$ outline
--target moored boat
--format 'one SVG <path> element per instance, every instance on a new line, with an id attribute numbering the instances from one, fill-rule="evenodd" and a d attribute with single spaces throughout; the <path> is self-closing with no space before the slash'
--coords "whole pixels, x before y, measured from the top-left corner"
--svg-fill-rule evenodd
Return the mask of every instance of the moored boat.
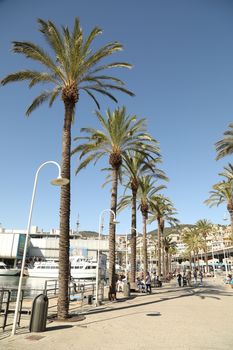
<path id="1" fill-rule="evenodd" d="M 0 276 L 16 276 L 20 274 L 20 269 L 16 268 L 11 268 L 7 267 L 7 266 L 4 262 L 0 262 Z"/>
<path id="2" fill-rule="evenodd" d="M 77 279 L 95 279 L 96 275 L 97 262 L 91 259 L 81 256 L 70 256 L 70 274 L 72 278 Z M 31 277 L 55 278 L 58 278 L 59 268 L 59 260 L 46 260 L 48 261 L 35 262 L 34 267 L 28 267 L 28 276 Z M 100 259 L 100 265 L 99 263 L 100 271 L 100 275 L 103 279 L 106 274 L 106 260 Z"/>

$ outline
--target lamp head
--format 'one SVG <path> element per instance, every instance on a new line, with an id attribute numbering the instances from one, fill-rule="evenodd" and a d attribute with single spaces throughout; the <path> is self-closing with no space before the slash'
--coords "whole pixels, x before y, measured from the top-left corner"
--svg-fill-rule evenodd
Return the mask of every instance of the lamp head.
<path id="1" fill-rule="evenodd" d="M 67 185 L 69 183 L 69 179 L 63 178 L 61 176 L 57 177 L 58 178 L 52 180 L 51 183 L 52 185 L 59 186 Z"/>
<path id="2" fill-rule="evenodd" d="M 113 222 L 114 225 L 121 223 L 120 222 L 114 219 Z"/>

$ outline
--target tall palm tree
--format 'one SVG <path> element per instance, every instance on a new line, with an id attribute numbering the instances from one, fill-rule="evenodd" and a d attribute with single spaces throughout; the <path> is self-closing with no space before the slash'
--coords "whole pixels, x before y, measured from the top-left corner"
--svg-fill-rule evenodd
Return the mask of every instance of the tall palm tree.
<path id="1" fill-rule="evenodd" d="M 206 269 L 206 272 L 208 272 L 208 265 L 207 248 L 207 238 L 208 234 L 212 231 L 213 227 L 212 223 L 206 219 L 201 219 L 196 222 L 196 224 L 195 224 L 201 236 L 203 237 L 205 245 L 204 243 L 203 247 L 205 256 Z"/>
<path id="2" fill-rule="evenodd" d="M 121 108 L 117 107 L 112 113 L 108 109 L 105 118 L 96 110 L 96 115 L 103 130 L 98 130 L 91 128 L 85 128 L 81 129 L 81 132 L 86 132 L 88 136 L 75 138 L 77 141 L 81 139 L 87 141 L 75 147 L 71 154 L 80 153 L 80 160 L 81 162 L 76 171 L 77 173 L 88 165 L 92 161 L 96 162 L 103 157 L 108 156 L 108 160 L 111 168 L 112 183 L 111 192 L 111 209 L 116 215 L 119 171 L 122 165 L 126 152 L 132 150 L 136 150 L 145 155 L 153 149 L 152 143 L 156 141 L 146 132 L 145 118 L 137 120 L 136 116 L 127 115 L 125 106 Z M 113 214 L 110 215 L 109 234 L 109 285 L 111 294 L 115 294 L 115 226 L 113 222 Z"/>
<path id="3" fill-rule="evenodd" d="M 193 251 L 193 255 L 194 267 L 196 262 L 199 264 L 198 254 L 202 244 L 202 239 L 200 236 L 199 231 L 196 226 L 195 227 L 187 229 L 182 235 L 182 240 L 187 246 L 187 250 L 190 254 L 191 258 L 190 261 L 190 265 L 192 265 L 192 253 Z"/>
<path id="4" fill-rule="evenodd" d="M 217 157 L 216 158 L 217 160 L 227 155 L 231 155 L 233 152 L 233 123 L 230 123 L 229 126 L 229 130 L 225 131 L 224 134 L 225 135 L 223 139 L 219 141 L 215 144 L 217 153 Z"/>
<path id="5" fill-rule="evenodd" d="M 123 62 L 106 63 L 102 64 L 103 61 L 114 53 L 122 50 L 122 45 L 117 42 L 111 42 L 96 50 L 91 48 L 93 42 L 103 31 L 99 28 L 95 26 L 85 40 L 78 18 L 75 18 L 74 27 L 71 33 L 67 27 L 62 27 L 61 33 L 51 21 L 38 20 L 40 30 L 49 46 L 52 55 L 48 54 L 44 49 L 31 42 L 13 42 L 13 52 L 22 54 L 43 66 L 44 71 L 30 70 L 24 70 L 10 74 L 1 81 L 1 84 L 5 85 L 11 82 L 28 80 L 30 88 L 40 83 L 48 83 L 50 89 L 42 91 L 33 101 L 26 112 L 27 116 L 43 103 L 48 101 L 50 108 L 58 96 L 61 95 L 65 110 L 64 117 L 62 144 L 62 176 L 70 180 L 71 125 L 74 116 L 76 103 L 78 102 L 81 90 L 88 94 L 99 108 L 100 106 L 94 93 L 99 93 L 108 97 L 117 102 L 116 98 L 109 92 L 112 90 L 117 90 L 128 94 L 132 97 L 133 93 L 124 88 L 124 84 L 121 80 L 109 75 L 102 74 L 106 69 L 120 67 L 131 68 L 130 64 Z M 59 272 L 58 318 L 63 319 L 68 317 L 69 304 L 68 295 L 69 271 L 69 234 L 70 228 L 69 224 L 70 212 L 70 183 L 61 188 L 60 213 Z"/>
<path id="6" fill-rule="evenodd" d="M 157 178 L 166 178 L 164 172 L 160 170 L 156 166 L 161 160 L 159 153 L 159 148 L 155 143 L 154 148 L 154 152 L 150 154 L 146 157 L 138 152 L 129 152 L 125 155 L 124 160 L 122 164 L 122 182 L 126 189 L 130 188 L 131 192 L 131 195 L 123 195 L 118 205 L 119 210 L 121 210 L 128 206 L 131 206 L 131 239 L 130 274 L 130 282 L 131 284 L 135 283 L 136 277 L 136 228 L 137 222 L 136 218 L 137 212 L 137 196 L 139 185 L 139 181 L 141 176 L 148 174 Z"/>
<path id="7" fill-rule="evenodd" d="M 148 269 L 147 245 L 147 223 L 148 215 L 151 204 L 151 199 L 156 193 L 162 189 L 166 186 L 161 185 L 156 187 L 152 176 L 150 175 L 145 175 L 147 176 L 142 176 L 139 180 L 139 184 L 138 197 L 140 201 L 140 205 L 139 205 L 142 215 L 142 223 L 143 245 L 143 263 L 144 275 L 145 277 Z"/>
<path id="8" fill-rule="evenodd" d="M 169 235 L 171 234 L 165 234 L 163 238 L 163 245 L 165 253 L 165 272 L 164 274 L 166 277 L 169 272 L 169 253 L 171 253 L 175 251 L 176 244 L 177 243 L 173 241 L 171 236 Z"/>
<path id="9" fill-rule="evenodd" d="M 151 197 L 151 211 L 152 215 L 150 217 L 148 221 L 150 222 L 157 221 L 158 226 L 157 230 L 158 234 L 157 240 L 158 238 L 158 275 L 160 278 L 161 274 L 161 246 L 162 240 L 165 224 L 165 220 L 172 222 L 176 221 L 177 219 L 173 218 L 176 213 L 173 204 L 169 198 L 164 196 L 164 195 L 159 194 Z M 164 266 L 164 262 L 162 265 Z"/>
<path id="10" fill-rule="evenodd" d="M 168 250 L 168 254 L 169 268 L 171 272 L 172 270 L 172 256 L 175 256 L 176 255 L 178 251 L 176 245 L 176 244 L 177 243 L 173 242 L 172 247 L 171 245 Z"/>
<path id="11" fill-rule="evenodd" d="M 233 181 L 222 181 L 212 186 L 213 190 L 209 192 L 210 194 L 209 198 L 203 203 L 207 204 L 210 207 L 217 206 L 223 203 L 226 203 L 227 209 L 229 213 L 231 222 L 231 227 L 232 237 L 233 235 Z"/>

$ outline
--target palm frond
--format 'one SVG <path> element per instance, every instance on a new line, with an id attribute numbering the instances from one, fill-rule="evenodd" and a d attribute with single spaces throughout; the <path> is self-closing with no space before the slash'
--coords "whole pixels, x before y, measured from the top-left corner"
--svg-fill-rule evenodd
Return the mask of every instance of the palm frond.
<path id="1" fill-rule="evenodd" d="M 53 91 L 43 91 L 40 95 L 35 98 L 32 103 L 29 107 L 26 112 L 27 117 L 28 116 L 38 107 L 43 103 L 50 99 L 53 94 Z"/>
<path id="2" fill-rule="evenodd" d="M 12 49 L 15 53 L 19 53 L 24 55 L 28 58 L 30 58 L 40 63 L 48 68 L 55 74 L 63 81 L 65 82 L 65 79 L 63 74 L 59 67 L 55 64 L 49 54 L 47 53 L 41 48 L 30 42 L 23 42 L 13 41 L 13 47 Z"/>
<path id="3" fill-rule="evenodd" d="M 91 93 L 88 89 L 84 88 L 81 89 L 84 90 L 94 101 L 98 109 L 100 109 L 100 105 L 98 101 L 95 97 L 94 94 Z"/>
<path id="4" fill-rule="evenodd" d="M 88 86 L 80 87 L 81 91 L 82 89 L 89 90 L 93 90 L 97 92 L 107 96 L 115 102 L 117 103 L 118 101 L 113 95 L 96 85 L 97 86 L 90 86 L 92 85 Z"/>

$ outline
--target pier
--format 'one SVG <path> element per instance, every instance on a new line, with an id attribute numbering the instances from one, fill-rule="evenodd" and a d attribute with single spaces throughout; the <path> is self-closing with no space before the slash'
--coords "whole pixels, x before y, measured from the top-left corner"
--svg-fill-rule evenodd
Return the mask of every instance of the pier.
<path id="1" fill-rule="evenodd" d="M 28 350 L 32 348 L 38 350 L 45 347 L 51 350 L 58 350 L 79 348 L 83 350 L 93 349 L 98 350 L 117 350 L 121 349 L 128 350 L 160 349 L 191 350 L 201 349 L 230 350 L 233 342 L 232 323 L 232 315 L 230 306 L 233 302 L 233 290 L 230 285 L 223 285 L 222 276 L 218 278 L 205 278 L 203 286 L 178 288 L 175 278 L 161 288 L 154 288 L 151 295 L 135 293 L 128 298 L 124 298 L 122 293 L 118 293 L 118 301 L 113 303 L 107 301 L 97 308 L 91 307 L 80 314 L 82 318 L 72 318 L 66 322 L 59 322 L 50 318 L 45 332 L 39 333 L 30 333 L 26 328 L 22 327 L 13 339 L 8 336 L 6 331 L 1 341 L 2 346 L 7 350 L 20 349 Z M 76 311 L 70 311 L 73 316 L 79 315 Z"/>

